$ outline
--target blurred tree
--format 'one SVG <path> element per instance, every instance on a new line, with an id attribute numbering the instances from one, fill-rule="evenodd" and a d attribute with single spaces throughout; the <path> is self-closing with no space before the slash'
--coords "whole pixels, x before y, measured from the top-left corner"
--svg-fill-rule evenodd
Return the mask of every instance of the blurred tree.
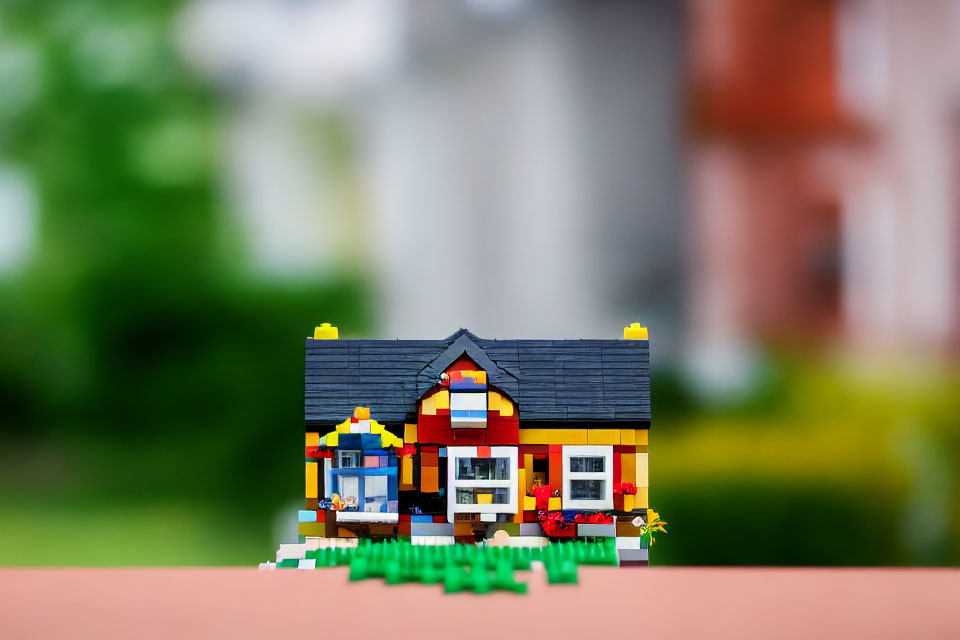
<path id="1" fill-rule="evenodd" d="M 278 490 L 297 491 L 300 471 L 295 463 L 302 412 L 302 339 L 320 319 L 363 331 L 366 299 L 360 277 L 332 276 L 292 283 L 264 282 L 245 270 L 230 218 L 220 210 L 214 183 L 218 146 L 217 99 L 185 70 L 172 47 L 170 22 L 179 3 L 13 0 L 0 11 L 0 162 L 18 167 L 28 175 L 38 198 L 37 235 L 24 268 L 0 281 L 0 438 L 24 446 L 42 446 L 67 459 L 72 481 L 56 489 L 118 497 L 215 500 L 225 504 L 276 506 Z M 45 483 L 26 472 L 21 484 Z M 289 455 L 276 453 L 281 443 L 287 443 Z"/>

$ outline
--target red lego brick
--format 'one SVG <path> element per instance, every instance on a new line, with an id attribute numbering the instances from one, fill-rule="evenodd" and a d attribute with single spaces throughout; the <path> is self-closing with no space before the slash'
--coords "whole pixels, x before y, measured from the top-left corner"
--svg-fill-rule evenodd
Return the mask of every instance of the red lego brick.
<path id="1" fill-rule="evenodd" d="M 478 457 L 483 458 L 487 458 L 491 457 L 491 448 L 492 447 L 488 446 L 481 445 L 477 447 L 477 453 Z"/>

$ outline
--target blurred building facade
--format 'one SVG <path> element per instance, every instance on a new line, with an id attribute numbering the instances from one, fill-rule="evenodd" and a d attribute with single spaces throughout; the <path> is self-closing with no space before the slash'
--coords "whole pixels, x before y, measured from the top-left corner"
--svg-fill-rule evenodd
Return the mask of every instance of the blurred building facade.
<path id="1" fill-rule="evenodd" d="M 693 342 L 698 346 L 760 340 L 848 346 L 859 350 L 940 352 L 956 343 L 960 263 L 958 214 L 956 126 L 960 69 L 950 62 L 957 59 L 960 3 L 944 0 L 908 4 L 884 0 L 804 1 L 737 0 L 723 3 L 699 0 L 689 3 L 691 58 L 691 263 L 690 314 Z"/>
<path id="2" fill-rule="evenodd" d="M 486 335 L 505 337 L 613 336 L 628 321 L 641 318 L 657 332 L 665 349 L 679 324 L 682 281 L 682 10 L 671 2 L 550 3 L 527 0 L 488 2 L 227 2 L 200 0 L 187 8 L 180 23 L 181 43 L 192 63 L 229 90 L 231 119 L 225 179 L 265 271 L 290 275 L 361 256 L 379 291 L 382 334 L 425 338 L 465 323 Z M 305 121 L 316 116 L 338 124 L 349 155 L 335 158 L 305 132 Z"/>

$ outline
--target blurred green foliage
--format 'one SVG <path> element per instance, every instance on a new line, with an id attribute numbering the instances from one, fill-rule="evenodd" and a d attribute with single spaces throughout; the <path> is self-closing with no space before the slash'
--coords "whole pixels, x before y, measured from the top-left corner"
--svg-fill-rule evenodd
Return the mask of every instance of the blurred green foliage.
<path id="1" fill-rule="evenodd" d="M 0 281 L 0 563 L 207 563 L 251 561 L 254 539 L 262 556 L 272 545 L 270 530 L 276 506 L 298 494 L 302 471 L 296 462 L 302 445 L 303 339 L 321 319 L 363 333 L 369 313 L 363 279 L 345 274 L 280 284 L 249 272 L 231 217 L 219 208 L 214 181 L 218 131 L 216 98 L 180 65 L 169 38 L 176 3 L 48 2 L 5 2 L 0 15 L 0 163 L 28 174 L 39 200 L 38 234 L 27 264 Z M 54 541 L 78 542 L 53 552 Z"/>

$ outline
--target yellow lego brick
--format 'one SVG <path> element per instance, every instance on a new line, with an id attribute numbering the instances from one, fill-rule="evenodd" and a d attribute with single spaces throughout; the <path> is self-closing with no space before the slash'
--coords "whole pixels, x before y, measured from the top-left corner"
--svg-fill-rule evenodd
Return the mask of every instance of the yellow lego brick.
<path id="1" fill-rule="evenodd" d="M 325 523 L 319 522 L 300 522 L 298 525 L 298 534 L 307 537 L 325 537 Z"/>
<path id="2" fill-rule="evenodd" d="M 338 339 L 338 328 L 328 323 L 323 323 L 319 326 L 316 326 L 315 329 L 313 339 L 317 340 Z"/>
<path id="3" fill-rule="evenodd" d="M 635 429 L 621 429 L 620 432 L 621 445 L 627 445 L 631 446 L 635 445 Z"/>
<path id="4" fill-rule="evenodd" d="M 623 497 L 623 507 L 624 511 L 631 512 L 636 508 L 636 495 L 626 494 Z"/>
<path id="5" fill-rule="evenodd" d="M 354 412 L 354 416 L 360 420 L 365 420 L 370 419 L 370 407 L 356 407 Z"/>
<path id="6" fill-rule="evenodd" d="M 488 405 L 487 410 L 500 412 L 500 403 L 502 396 L 498 392 L 494 391 L 488 391 Z"/>
<path id="7" fill-rule="evenodd" d="M 645 487 L 649 486 L 648 469 L 648 453 L 636 453 L 636 467 L 637 487 L 641 486 Z"/>
<path id="8" fill-rule="evenodd" d="M 548 430 L 544 429 L 519 429 L 519 444 L 549 444 Z"/>
<path id="9" fill-rule="evenodd" d="M 404 441 L 407 443 L 417 443 L 417 424 L 404 424 Z"/>
<path id="10" fill-rule="evenodd" d="M 557 445 L 584 445 L 588 444 L 588 429 L 550 429 L 548 432 L 548 444 Z"/>
<path id="11" fill-rule="evenodd" d="M 400 463 L 401 471 L 400 484 L 409 486 L 413 484 L 413 460 L 411 456 L 407 456 L 402 458 Z"/>
<path id="12" fill-rule="evenodd" d="M 635 322 L 624 328 L 623 335 L 623 339 L 636 340 L 648 340 L 648 329 Z"/>
<path id="13" fill-rule="evenodd" d="M 380 434 L 381 438 L 381 444 L 382 448 L 401 447 L 404 445 L 403 441 L 392 433 L 384 431 Z"/>
<path id="14" fill-rule="evenodd" d="M 561 497 L 550 497 L 548 503 L 548 510 L 552 511 L 561 510 Z"/>
<path id="15" fill-rule="evenodd" d="M 314 462 L 307 462 L 306 467 L 305 492 L 305 498 L 318 498 L 318 463 Z"/>
<path id="16" fill-rule="evenodd" d="M 350 432 L 350 422 L 351 421 L 347 420 L 343 422 L 336 425 L 336 433 L 349 434 Z"/>
<path id="17" fill-rule="evenodd" d="M 423 400 L 421 403 L 421 408 L 420 413 L 423 415 L 436 415 L 435 397 L 432 395 Z"/>
<path id="18" fill-rule="evenodd" d="M 648 445 L 649 433 L 649 429 L 640 429 L 636 431 L 635 441 L 635 445 Z"/>
<path id="19" fill-rule="evenodd" d="M 532 511 L 536 510 L 536 500 L 534 496 L 529 496 L 523 495 L 523 511 Z"/>
<path id="20" fill-rule="evenodd" d="M 499 409 L 501 417 L 509 417 L 514 415 L 514 406 L 512 402 L 505 396 L 501 396 Z"/>
<path id="21" fill-rule="evenodd" d="M 587 443 L 590 445 L 620 445 L 620 429 L 588 429 L 587 434 L 588 438 Z"/>
<path id="22" fill-rule="evenodd" d="M 477 499 L 477 504 L 492 504 L 493 498 L 493 493 L 479 493 L 476 495 Z"/>
<path id="23" fill-rule="evenodd" d="M 422 492 L 435 493 L 439 491 L 438 478 L 438 467 L 421 467 L 421 477 L 420 488 Z"/>
<path id="24" fill-rule="evenodd" d="M 648 487 L 639 487 L 636 495 L 635 504 L 635 509 L 645 509 L 649 506 L 648 503 Z"/>
<path id="25" fill-rule="evenodd" d="M 380 434 L 384 433 L 384 425 L 380 424 L 375 420 L 371 420 L 370 427 L 370 434 Z"/>
<path id="26" fill-rule="evenodd" d="M 533 464 L 533 454 L 524 454 L 523 459 L 523 468 L 526 475 L 526 479 L 527 483 L 525 489 L 525 491 L 530 489 L 530 485 L 532 484 Z"/>
<path id="27" fill-rule="evenodd" d="M 338 447 L 338 438 L 339 434 L 335 431 L 327 434 L 324 439 L 325 441 L 325 446 L 332 447 Z"/>
<path id="28" fill-rule="evenodd" d="M 619 454 L 621 457 L 621 482 L 628 482 L 633 484 L 637 484 L 637 458 L 635 453 L 625 453 L 623 454 Z"/>
<path id="29" fill-rule="evenodd" d="M 449 390 L 445 389 L 437 391 L 434 395 L 435 408 L 439 410 L 440 409 L 449 409 Z"/>
<path id="30" fill-rule="evenodd" d="M 518 470 L 518 495 L 524 495 L 526 492 L 526 471 L 522 466 Z"/>
<path id="31" fill-rule="evenodd" d="M 318 432 L 307 432 L 305 435 L 305 446 L 310 447 L 314 447 L 319 446 L 320 436 Z"/>
<path id="32" fill-rule="evenodd" d="M 476 371 L 472 373 L 474 379 L 477 384 L 486 384 L 487 382 L 486 371 Z"/>

